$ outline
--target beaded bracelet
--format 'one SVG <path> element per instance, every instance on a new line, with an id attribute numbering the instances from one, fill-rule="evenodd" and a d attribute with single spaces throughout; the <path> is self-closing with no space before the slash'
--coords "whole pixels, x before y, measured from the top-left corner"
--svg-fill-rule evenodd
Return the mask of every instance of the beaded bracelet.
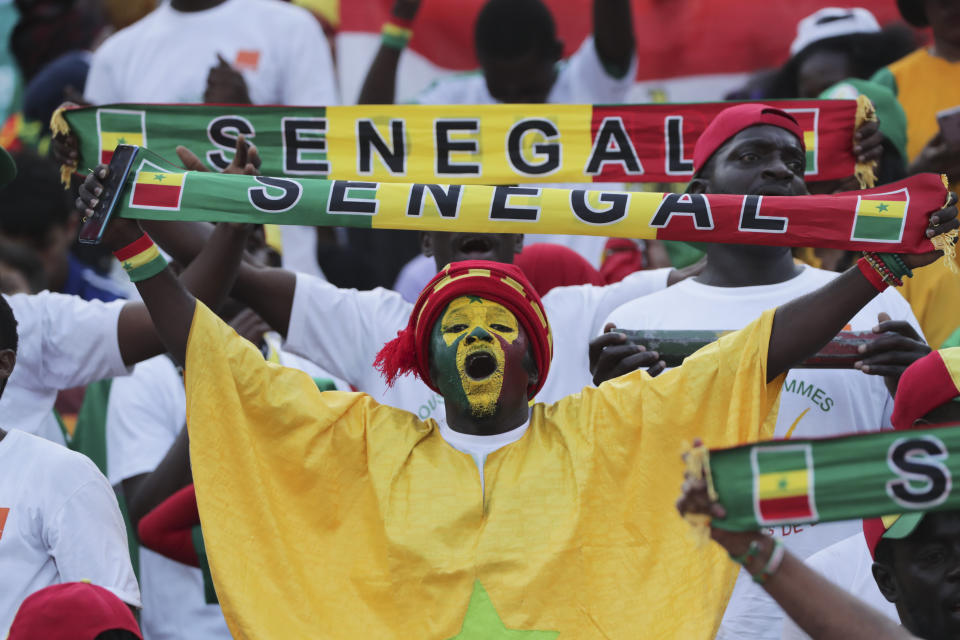
<path id="1" fill-rule="evenodd" d="M 747 551 L 743 554 L 736 556 L 732 554 L 729 554 L 731 559 L 739 564 L 744 565 L 751 559 L 758 556 L 760 552 L 759 540 L 752 540 L 749 545 Z"/>
<path id="2" fill-rule="evenodd" d="M 903 282 L 879 256 L 879 255 L 873 252 L 863 252 L 863 257 L 872 268 L 879 274 L 881 278 L 886 284 L 899 287 L 903 285 Z"/>
<path id="3" fill-rule="evenodd" d="M 906 264 L 900 255 L 893 253 L 880 253 L 876 254 L 876 257 L 883 261 L 898 278 L 908 277 L 912 277 L 913 273 L 911 269 Z"/>
<path id="4" fill-rule="evenodd" d="M 144 234 L 134 242 L 114 252 L 115 257 L 119 260 L 131 281 L 135 283 L 152 277 L 166 269 L 167 263 L 150 237 Z"/>
<path id="5" fill-rule="evenodd" d="M 403 19 L 393 16 L 390 21 L 386 22 L 382 29 L 382 45 L 394 49 L 401 50 L 405 48 L 412 37 L 412 21 Z"/>
<path id="6" fill-rule="evenodd" d="M 780 568 L 785 554 L 785 547 L 779 539 L 773 538 L 774 545 L 770 556 L 764 567 L 758 575 L 751 575 L 755 583 L 762 584 Z"/>
<path id="7" fill-rule="evenodd" d="M 883 280 L 881 276 L 863 256 L 857 260 L 856 265 L 862 274 L 878 292 L 883 292 L 889 285 Z"/>

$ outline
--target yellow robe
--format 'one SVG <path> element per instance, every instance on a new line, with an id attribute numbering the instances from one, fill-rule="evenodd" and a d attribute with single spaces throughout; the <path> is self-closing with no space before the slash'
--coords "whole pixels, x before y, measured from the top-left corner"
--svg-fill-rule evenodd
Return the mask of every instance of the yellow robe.
<path id="1" fill-rule="evenodd" d="M 888 87 L 896 94 L 904 109 L 907 119 L 907 152 L 909 161 L 916 159 L 920 152 L 940 129 L 935 115 L 942 110 L 960 105 L 960 62 L 950 62 L 930 54 L 927 49 L 920 49 L 877 72 L 872 79 Z M 914 277 L 904 279 L 904 286 L 900 291 L 910 304 L 931 347 L 937 349 L 949 335 L 960 326 L 960 278 L 948 270 L 942 258 L 934 264 L 916 271 Z M 960 185 L 952 184 L 950 189 L 957 190 Z"/>
<path id="2" fill-rule="evenodd" d="M 722 447 L 772 436 L 772 423 L 764 420 L 776 406 L 783 377 L 766 384 L 766 358 L 773 312 L 694 355 L 682 366 L 653 379 L 642 370 L 549 405 L 535 404 L 526 435 L 486 458 L 484 491 L 473 459 L 446 444 L 433 421 L 423 422 L 408 412 L 378 404 L 363 393 L 319 392 L 307 374 L 266 362 L 256 350 L 199 303 L 190 334 L 186 370 L 187 408 L 192 466 L 208 557 L 224 615 L 236 639 L 427 639 L 468 638 L 713 638 L 738 569 L 716 544 L 700 546 L 673 506 L 682 483 L 681 444 L 701 435 L 708 446 Z"/>

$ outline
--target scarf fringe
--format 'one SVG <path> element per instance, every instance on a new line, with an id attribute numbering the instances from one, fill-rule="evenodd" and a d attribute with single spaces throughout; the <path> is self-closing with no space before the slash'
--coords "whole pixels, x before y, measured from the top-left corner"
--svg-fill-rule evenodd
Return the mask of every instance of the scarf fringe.
<path id="1" fill-rule="evenodd" d="M 69 125 L 63 114 L 70 107 L 60 106 L 53 112 L 50 122 L 50 127 L 54 136 L 66 136 L 71 134 L 71 130 Z M 60 179 L 65 189 L 69 189 L 71 185 L 71 178 L 73 174 L 77 169 L 77 163 L 63 163 L 60 168 Z"/>
<path id="2" fill-rule="evenodd" d="M 701 443 L 696 446 L 685 442 L 683 456 L 687 475 L 694 478 L 701 477 L 706 478 L 708 496 L 711 501 L 718 501 L 718 495 L 714 487 L 710 465 L 709 450 Z M 702 545 L 709 539 L 711 519 L 710 515 L 686 513 L 683 517 L 693 528 L 694 534 L 697 539 L 698 545 Z"/>
<path id="3" fill-rule="evenodd" d="M 398 377 L 417 372 L 416 348 L 413 329 L 407 328 L 398 332 L 397 337 L 385 344 L 383 348 L 379 351 L 374 362 L 374 366 L 383 376 L 388 387 L 392 387 Z"/>
<path id="4" fill-rule="evenodd" d="M 856 162 L 855 167 L 854 174 L 859 184 L 861 189 L 865 189 L 874 187 L 876 183 L 876 177 L 875 170 L 878 165 L 877 161 L 873 160 L 867 163 Z M 876 111 L 873 104 L 867 96 L 861 94 L 857 96 L 857 105 L 855 119 L 855 131 L 865 122 L 873 122 L 877 121 Z"/>

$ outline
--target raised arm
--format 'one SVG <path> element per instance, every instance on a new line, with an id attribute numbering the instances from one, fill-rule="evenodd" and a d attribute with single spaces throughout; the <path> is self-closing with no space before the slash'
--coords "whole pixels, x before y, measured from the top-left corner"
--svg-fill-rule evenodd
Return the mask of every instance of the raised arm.
<path id="1" fill-rule="evenodd" d="M 395 100 L 395 89 L 397 69 L 402 48 L 388 42 L 382 42 L 369 69 L 358 99 L 358 104 L 392 104 Z M 413 20 L 419 8 L 420 0 L 396 0 L 391 11 L 391 17 L 401 22 L 408 22 Z"/>
<path id="2" fill-rule="evenodd" d="M 839 277 L 817 290 L 800 297 L 777 309 L 771 334 L 768 355 L 768 381 L 773 379 L 797 363 L 816 352 L 829 342 L 861 308 L 878 294 L 877 290 L 855 265 Z M 931 215 L 927 232 L 928 238 L 958 227 L 956 194 L 951 194 L 950 205 Z M 939 250 L 925 254 L 901 255 L 902 260 L 912 269 L 930 264 L 941 256 Z"/>
<path id="3" fill-rule="evenodd" d="M 635 44 L 630 0 L 593 0 L 594 41 L 598 56 L 608 71 L 614 70 L 619 71 L 618 77 L 624 75 L 629 69 L 635 50 Z"/>
<path id="4" fill-rule="evenodd" d="M 743 558 L 744 567 L 753 576 L 768 575 L 761 584 L 793 621 L 815 640 L 907 640 L 915 638 L 900 626 L 832 583 L 785 550 L 771 537 L 758 532 L 732 532 L 710 527 L 711 538 L 719 544 L 734 558 Z M 704 477 L 692 477 L 688 472 L 685 476 L 682 496 L 677 502 L 677 508 L 681 515 L 722 518 L 726 515 L 722 505 L 709 500 Z M 759 550 L 754 554 L 747 554 L 752 544 Z"/>

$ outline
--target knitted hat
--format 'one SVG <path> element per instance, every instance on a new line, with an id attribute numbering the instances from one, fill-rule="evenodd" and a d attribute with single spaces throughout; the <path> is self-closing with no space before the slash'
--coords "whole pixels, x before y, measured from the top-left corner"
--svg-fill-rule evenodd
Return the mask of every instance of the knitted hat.
<path id="1" fill-rule="evenodd" d="M 865 95 L 873 104 L 879 120 L 880 133 L 897 149 L 906 164 L 907 158 L 907 120 L 905 112 L 897 97 L 886 87 L 871 81 L 855 78 L 849 78 L 832 86 L 821 93 L 817 98 L 824 99 L 850 99 L 854 100 L 860 95 Z"/>
<path id="2" fill-rule="evenodd" d="M 503 305 L 515 315 L 525 330 L 532 348 L 539 374 L 537 382 L 528 388 L 528 397 L 532 398 L 545 383 L 552 356 L 552 337 L 540 297 L 523 273 L 513 265 L 481 260 L 451 263 L 437 274 L 422 291 L 415 304 L 406 327 L 378 353 L 374 365 L 383 375 L 388 385 L 392 385 L 398 376 L 413 373 L 435 391 L 439 393 L 429 374 L 429 350 L 431 334 L 435 323 L 452 300 L 462 296 L 475 296 Z"/>
<path id="3" fill-rule="evenodd" d="M 701 170 L 716 151 L 730 139 L 745 129 L 757 125 L 772 125 L 783 129 L 795 135 L 805 151 L 803 131 L 797 121 L 789 114 L 779 109 L 760 103 L 747 103 L 733 106 L 723 110 L 713 119 L 696 141 L 693 160 L 695 175 Z"/>
<path id="4" fill-rule="evenodd" d="M 10 628 L 8 640 L 93 640 L 101 633 L 112 630 L 125 630 L 142 639 L 141 633 L 134 617 L 127 605 L 107 589 L 85 582 L 72 582 L 46 587 L 27 597 L 20 606 Z"/>
<path id="5" fill-rule="evenodd" d="M 936 408 L 960 396 L 960 346 L 932 352 L 914 362 L 902 373 L 898 386 L 891 421 L 896 430 L 907 430 L 913 428 L 914 422 Z"/>

